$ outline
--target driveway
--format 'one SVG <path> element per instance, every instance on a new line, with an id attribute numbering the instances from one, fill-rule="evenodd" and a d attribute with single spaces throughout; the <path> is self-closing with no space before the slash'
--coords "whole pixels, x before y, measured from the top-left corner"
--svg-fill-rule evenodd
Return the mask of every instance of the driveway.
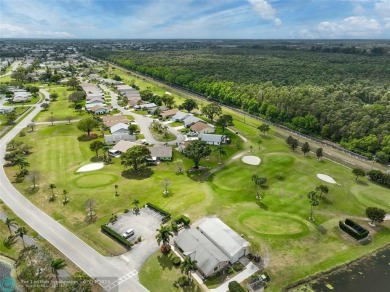
<path id="1" fill-rule="evenodd" d="M 124 108 L 119 106 L 117 101 L 118 95 L 109 89 L 107 86 L 100 84 L 100 85 L 104 90 L 109 92 L 111 96 L 111 104 L 113 108 L 117 108 L 121 113 L 125 115 L 129 115 L 133 116 L 135 121 L 138 125 L 142 134 L 143 134 L 148 143 L 156 145 L 163 145 L 167 142 L 163 142 L 155 140 L 149 129 L 150 124 L 152 123 L 154 119 L 144 116 L 138 114 L 134 111 L 125 110 Z M 175 145 L 184 141 L 185 140 L 185 136 L 175 129 L 167 125 L 169 132 L 176 136 L 176 139 L 167 143 L 168 145 Z"/>
<path id="2" fill-rule="evenodd" d="M 78 237 L 34 205 L 17 190 L 14 187 L 8 179 L 6 175 L 3 167 L 0 167 L 0 199 L 19 217 L 38 233 L 78 266 L 82 270 L 92 278 L 96 278 L 104 289 L 108 291 L 130 291 L 139 292 L 148 290 L 140 284 L 137 276 L 138 272 L 133 264 L 119 257 L 104 257 L 84 242 Z M 31 120 L 38 114 L 41 109 L 40 104 L 37 104 L 32 112 L 0 140 L 0 163 L 3 166 L 5 162 L 3 158 L 6 151 L 6 144 L 16 136 L 20 130 L 26 127 Z M 40 90 L 48 98 L 48 92 Z"/>

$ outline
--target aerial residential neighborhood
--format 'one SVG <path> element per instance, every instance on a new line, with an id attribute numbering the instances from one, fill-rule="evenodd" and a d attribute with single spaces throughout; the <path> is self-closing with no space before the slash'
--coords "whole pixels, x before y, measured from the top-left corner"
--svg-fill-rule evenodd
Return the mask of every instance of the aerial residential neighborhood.
<path id="1" fill-rule="evenodd" d="M 364 1 L 309 1 L 299 5 L 294 1 L 244 0 L 230 1 L 119 1 L 81 1 L 74 3 L 3 0 L 0 6 L 0 291 L 44 291 L 217 292 L 388 291 L 390 226 L 390 48 L 386 0 Z"/>

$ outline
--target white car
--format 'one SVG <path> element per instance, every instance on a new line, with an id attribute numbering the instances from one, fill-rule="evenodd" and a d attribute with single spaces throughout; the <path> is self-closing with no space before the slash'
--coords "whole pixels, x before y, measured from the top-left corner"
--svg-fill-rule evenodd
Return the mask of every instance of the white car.
<path id="1" fill-rule="evenodd" d="M 126 231 L 122 234 L 123 237 L 127 239 L 128 238 L 134 235 L 134 230 L 132 229 L 130 229 Z"/>

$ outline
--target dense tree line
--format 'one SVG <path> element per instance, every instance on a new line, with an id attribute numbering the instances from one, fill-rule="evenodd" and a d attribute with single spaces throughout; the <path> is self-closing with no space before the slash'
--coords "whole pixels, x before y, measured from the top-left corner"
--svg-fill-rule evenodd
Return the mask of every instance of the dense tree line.
<path id="1" fill-rule="evenodd" d="M 195 50 L 161 51 L 112 51 L 96 50 L 91 52 L 91 56 L 111 61 L 122 66 L 202 94 L 211 99 L 240 108 L 254 115 L 258 115 L 301 132 L 340 143 L 343 147 L 384 163 L 390 163 L 390 90 L 388 81 L 390 77 L 390 58 L 383 52 L 364 54 L 334 53 L 322 52 L 315 49 L 297 50 L 289 50 L 265 47 L 256 47 L 252 45 L 228 48 L 217 46 Z"/>

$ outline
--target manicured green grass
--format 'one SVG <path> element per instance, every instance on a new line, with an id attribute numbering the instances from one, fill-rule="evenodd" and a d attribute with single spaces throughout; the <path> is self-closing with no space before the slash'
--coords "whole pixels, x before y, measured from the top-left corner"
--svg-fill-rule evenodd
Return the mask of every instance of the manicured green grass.
<path id="1" fill-rule="evenodd" d="M 5 82 L 10 82 L 11 80 L 11 75 L 8 75 L 0 78 L 0 83 Z"/>
<path id="2" fill-rule="evenodd" d="M 390 221 L 383 223 L 381 227 L 372 228 L 368 226 L 364 213 L 366 206 L 390 206 L 389 190 L 373 184 L 366 179 L 356 182 L 351 170 L 327 160 L 317 161 L 313 154 L 304 157 L 299 149 L 295 152 L 290 151 L 284 141 L 272 135 L 273 130 L 265 137 L 256 129 L 259 121 L 244 116 L 225 110 L 234 117 L 234 128 L 250 140 L 237 148 L 236 143 L 241 140 L 231 132 L 226 131 L 233 143 L 224 146 L 228 156 L 222 157 L 223 167 L 204 182 L 206 177 L 201 175 L 177 174 L 175 163 L 163 163 L 152 168 L 152 175 L 143 177 L 125 174 L 119 159 L 113 159 L 114 163 L 89 174 L 75 174 L 77 168 L 90 162 L 95 154 L 89 150 L 89 143 L 76 140 L 82 133 L 77 130 L 75 125 L 41 126 L 37 131 L 19 139 L 33 146 L 33 153 L 29 158 L 30 170 L 39 169 L 42 174 L 39 193 L 27 195 L 29 199 L 104 254 L 119 254 L 124 249 L 99 232 L 99 225 L 108 221 L 112 213 L 123 212 L 123 208 L 129 208 L 133 199 L 139 199 L 141 203 L 152 202 L 175 215 L 186 213 L 192 221 L 207 215 L 216 215 L 252 243 L 252 252 L 270 258 L 268 269 L 272 279 L 268 291 L 280 291 L 287 285 L 302 278 L 357 258 L 388 243 L 390 239 Z M 338 221 L 350 216 L 371 231 L 372 243 L 362 247 L 338 229 Z M 314 210 L 315 222 L 309 222 L 310 207 L 306 194 L 320 184 L 326 184 L 331 190 Z M 61 197 L 62 190 L 67 188 L 71 202 L 64 207 L 60 202 L 48 203 L 47 198 L 50 192 L 48 186 L 51 182 L 57 185 L 56 193 Z M 95 198 L 98 221 L 90 226 L 85 221 L 85 200 Z M 240 159 L 229 161 L 239 151 L 247 151 L 249 155 L 258 155 L 263 162 L 258 166 L 245 165 Z M 201 161 L 201 166 L 218 167 L 218 156 L 214 145 L 212 156 Z M 165 278 L 165 270 L 164 277 L 153 277 L 155 287 L 170 287 L 174 291 L 171 280 Z M 253 174 L 268 178 L 265 187 L 257 189 L 251 178 Z M 328 184 L 315 177 L 318 172 L 334 177 L 338 184 Z M 161 183 L 166 178 L 171 179 L 170 196 L 163 197 Z M 140 274 L 141 281 L 146 270 L 152 276 L 154 266 L 159 264 L 148 261 Z M 194 163 L 175 151 L 174 160 L 183 158 L 185 170 L 192 167 Z M 30 183 L 15 184 L 24 193 Z M 258 190 L 263 198 L 259 206 L 255 198 Z M 8 175 L 12 178 L 17 169 L 6 168 Z M 118 184 L 120 196 L 115 198 L 114 184 Z M 119 178 L 111 184 L 111 174 Z M 101 186 L 93 179 L 95 175 L 97 179 L 103 181 Z M 257 142 L 260 137 L 263 142 L 259 146 Z M 250 146 L 254 147 L 251 154 L 248 150 Z M 150 291 L 162 291 L 153 287 Z"/>
<path id="3" fill-rule="evenodd" d="M 179 288 L 174 287 L 173 284 L 175 281 L 183 275 L 180 270 L 180 268 L 173 265 L 172 258 L 176 255 L 172 252 L 168 255 L 164 255 L 159 251 L 158 251 L 152 255 L 148 258 L 139 274 L 139 278 L 141 283 L 149 290 L 153 292 L 154 291 L 174 292 L 174 291 L 197 292 L 202 291 L 197 284 L 196 281 L 192 281 L 191 286 L 187 287 Z"/>
<path id="4" fill-rule="evenodd" d="M 166 135 L 159 133 L 153 129 L 150 129 L 150 131 L 153 136 L 157 141 L 166 142 L 172 141 L 176 139 L 176 136 L 173 134 L 169 132 L 166 133 Z"/>
<path id="5" fill-rule="evenodd" d="M 58 93 L 58 98 L 56 101 L 50 102 L 50 106 L 46 111 L 42 111 L 35 117 L 34 121 L 39 122 L 45 122 L 50 121 L 53 113 L 53 117 L 55 121 L 61 121 L 68 120 L 69 116 L 72 120 L 79 119 L 83 118 L 89 114 L 85 110 L 78 112 L 75 111 L 72 103 L 68 101 L 68 96 L 74 91 L 69 91 L 68 87 L 62 86 L 52 86 L 46 90 L 52 93 Z"/>

